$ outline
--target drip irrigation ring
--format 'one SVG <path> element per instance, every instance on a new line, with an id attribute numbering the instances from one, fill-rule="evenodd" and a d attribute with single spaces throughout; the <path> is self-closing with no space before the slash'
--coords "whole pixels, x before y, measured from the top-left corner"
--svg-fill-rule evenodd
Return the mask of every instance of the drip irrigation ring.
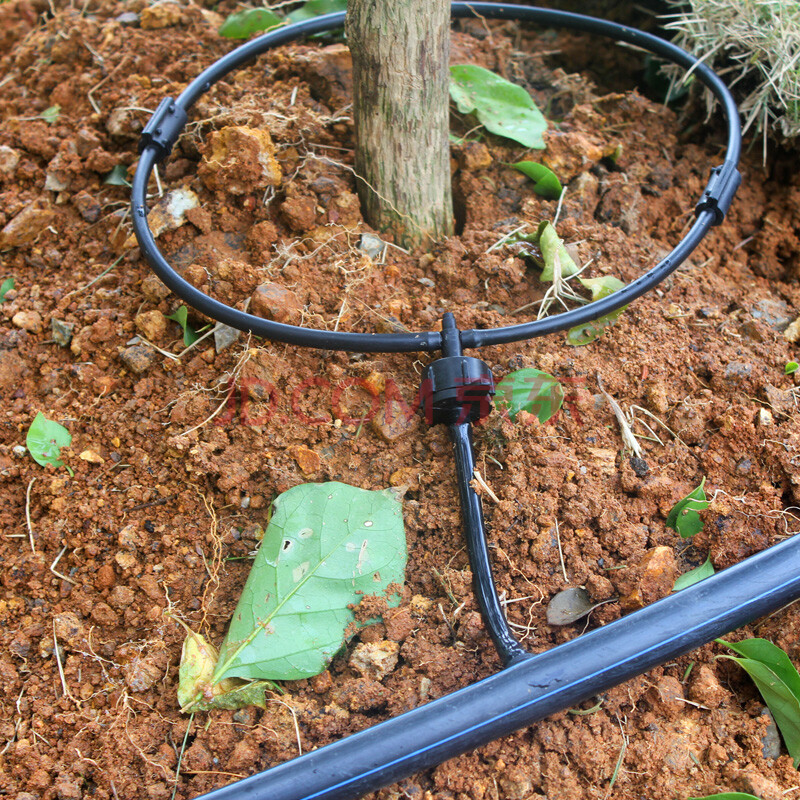
<path id="1" fill-rule="evenodd" d="M 239 47 L 202 72 L 175 100 L 165 97 L 144 129 L 140 143 L 141 155 L 132 186 L 132 222 L 143 255 L 160 279 L 187 304 L 224 324 L 275 341 L 323 349 L 368 352 L 442 351 L 426 369 L 419 396 L 429 424 L 447 424 L 453 443 L 461 508 L 477 602 L 505 668 L 491 677 L 339 741 L 205 795 L 208 800 L 343 800 L 355 798 L 540 720 L 674 658 L 800 597 L 800 537 L 791 538 L 707 579 L 614 622 L 538 655 L 530 655 L 517 641 L 507 623 L 494 586 L 480 499 L 471 486 L 475 465 L 471 424 L 489 414 L 494 388 L 492 373 L 483 361 L 462 355 L 465 349 L 525 340 L 587 323 L 626 305 L 657 285 L 686 259 L 712 226 L 721 224 L 741 180 L 737 167 L 742 143 L 737 106 L 725 85 L 710 68 L 671 43 L 637 29 L 582 15 L 546 9 L 482 2 L 452 4 L 452 16 L 516 20 L 567 28 L 627 42 L 691 71 L 719 100 L 728 127 L 724 164 L 715 168 L 698 204 L 694 226 L 666 258 L 624 288 L 603 299 L 553 317 L 491 330 L 459 330 L 452 314 L 444 314 L 441 331 L 395 334 L 370 334 L 322 331 L 276 323 L 229 307 L 204 294 L 179 276 L 160 253 L 147 223 L 146 188 L 154 166 L 169 154 L 187 122 L 189 108 L 217 81 L 264 51 L 309 35 L 342 27 L 345 13 L 335 13 L 276 29 Z"/>

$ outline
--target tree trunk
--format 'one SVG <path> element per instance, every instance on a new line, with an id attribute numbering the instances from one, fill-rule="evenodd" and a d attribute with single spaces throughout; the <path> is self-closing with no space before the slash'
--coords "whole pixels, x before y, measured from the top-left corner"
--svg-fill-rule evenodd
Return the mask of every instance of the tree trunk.
<path id="1" fill-rule="evenodd" d="M 354 79 L 354 113 L 356 136 L 356 169 L 363 214 L 367 222 L 379 231 L 392 233 L 397 243 L 410 247 L 453 234 L 453 219 L 448 138 L 449 108 L 448 85 L 449 73 L 450 9 L 449 0 L 349 0 L 346 24 L 348 41 L 353 57 Z"/>

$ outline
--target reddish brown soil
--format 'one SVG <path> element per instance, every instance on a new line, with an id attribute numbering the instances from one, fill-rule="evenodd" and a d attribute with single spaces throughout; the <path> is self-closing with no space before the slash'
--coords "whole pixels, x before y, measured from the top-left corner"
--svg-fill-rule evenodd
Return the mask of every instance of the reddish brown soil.
<path id="1" fill-rule="evenodd" d="M 0 793 L 23 800 L 191 797 L 297 755 L 341 737 L 493 673 L 499 666 L 472 599 L 447 435 L 415 421 L 395 432 L 361 422 L 371 398 L 358 386 L 334 395 L 335 386 L 364 377 L 376 388 L 391 379 L 410 403 L 427 357 L 327 353 L 241 339 L 218 354 L 209 338 L 183 356 L 178 325 L 161 320 L 180 304 L 155 280 L 128 237 L 127 190 L 101 182 L 112 166 L 135 164 L 137 134 L 156 105 L 232 46 L 214 32 L 222 17 L 196 5 L 161 4 L 141 14 L 151 29 L 122 24 L 117 15 L 143 12 L 144 0 L 56 8 L 26 0 L 0 5 L 1 144 L 0 230 L 11 223 L 0 253 L 0 279 L 13 276 L 17 285 L 0 307 L 2 594 L 0 601 Z M 583 625 L 552 629 L 544 620 L 548 598 L 567 585 L 585 585 L 596 601 L 628 595 L 651 601 L 667 593 L 676 574 L 709 557 L 720 570 L 799 530 L 797 388 L 783 366 L 798 355 L 778 329 L 800 314 L 800 191 L 792 154 L 763 168 L 754 156 L 743 162 L 744 183 L 728 220 L 659 291 L 634 304 L 601 340 L 575 350 L 560 335 L 482 352 L 498 377 L 525 365 L 551 371 L 569 387 L 568 408 L 546 426 L 530 419 L 514 426 L 493 414 L 477 434 L 482 474 L 501 502 L 486 502 L 498 582 L 528 646 L 538 651 L 581 634 Z M 197 105 L 189 130 L 161 172 L 164 191 L 187 185 L 202 201 L 183 226 L 159 237 L 162 248 L 189 278 L 225 301 L 241 304 L 267 280 L 294 293 L 264 302 L 290 321 L 343 330 L 429 329 L 450 309 L 463 327 L 503 325 L 527 318 L 514 310 L 542 296 L 535 272 L 508 249 L 488 250 L 506 231 L 553 216 L 556 203 L 537 197 L 524 177 L 502 165 L 524 154 L 495 140 L 454 148 L 454 183 L 464 234 L 413 256 L 391 247 L 380 264 L 356 248 L 364 225 L 354 193 L 346 56 L 304 45 L 281 51 L 219 85 Z M 219 643 L 247 572 L 247 557 L 273 496 L 306 480 L 342 480 L 369 489 L 404 484 L 409 557 L 406 597 L 400 609 L 353 640 L 399 642 L 399 664 L 380 681 L 358 675 L 344 652 L 320 678 L 292 683 L 266 709 L 181 716 L 175 693 L 182 633 L 165 608 Z M 377 794 L 382 798 L 673 800 L 723 790 L 749 791 L 767 800 L 795 796 L 800 780 L 788 755 L 764 758 L 761 745 L 769 720 L 751 683 L 711 645 L 599 697 L 599 709 L 582 715 L 572 710 Z M 558 229 L 597 273 L 633 279 L 678 240 L 720 151 L 719 137 L 631 92 L 598 97 L 588 80 L 556 72 L 526 55 L 537 44 L 508 25 L 487 33 L 479 24 L 455 37 L 456 59 L 480 63 L 525 83 L 562 126 L 544 155 L 569 186 Z M 197 172 L 210 133 L 233 124 L 270 130 L 284 178 L 274 192 L 250 191 L 245 170 L 239 195 Z M 18 448 L 38 411 L 66 425 L 74 439 L 64 458 L 74 471 L 44 469 Z M 711 502 L 704 531 L 689 545 L 664 525 L 668 510 L 705 476 Z M 622 408 L 644 407 L 660 442 L 637 425 L 648 471 L 634 471 L 614 417 L 598 388 L 598 375 Z M 765 636 L 800 659 L 798 612 L 792 607 L 735 634 Z M 627 612 L 616 600 L 593 611 L 588 626 L 599 626 Z M 74 326 L 71 345 L 60 347 L 50 334 L 53 318 Z M 37 116 L 57 103 L 61 114 L 51 125 Z M 555 534 L 557 520 L 567 579 L 562 574 Z M 643 570 L 657 546 L 659 569 Z M 600 157 L 621 145 L 616 165 Z"/>

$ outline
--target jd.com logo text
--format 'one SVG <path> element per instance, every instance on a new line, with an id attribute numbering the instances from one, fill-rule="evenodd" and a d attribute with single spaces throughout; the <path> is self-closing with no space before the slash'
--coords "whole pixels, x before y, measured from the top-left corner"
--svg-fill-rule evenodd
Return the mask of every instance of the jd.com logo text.
<path id="1" fill-rule="evenodd" d="M 229 390 L 227 408 L 213 421 L 220 426 L 239 424 L 249 426 L 264 426 L 271 422 L 287 425 L 291 420 L 310 426 L 364 424 L 378 417 L 384 425 L 406 425 L 420 409 L 420 393 L 406 394 L 390 377 L 379 383 L 364 378 L 350 377 L 334 383 L 322 377 L 310 377 L 282 391 L 269 382 L 251 378 L 239 379 Z M 524 386 L 524 393 L 517 387 L 514 393 L 514 404 L 525 401 L 525 410 L 536 417 L 553 421 L 566 409 L 574 420 L 581 425 L 581 416 L 576 404 L 578 388 L 586 384 L 583 376 L 560 378 L 560 386 L 535 375 Z M 465 386 L 457 392 L 458 399 L 469 402 L 488 403 L 488 399 L 475 396 L 473 387 Z M 501 392 L 494 396 L 494 404 L 506 415 L 511 402 L 511 392 Z M 466 407 L 463 412 L 466 420 Z"/>

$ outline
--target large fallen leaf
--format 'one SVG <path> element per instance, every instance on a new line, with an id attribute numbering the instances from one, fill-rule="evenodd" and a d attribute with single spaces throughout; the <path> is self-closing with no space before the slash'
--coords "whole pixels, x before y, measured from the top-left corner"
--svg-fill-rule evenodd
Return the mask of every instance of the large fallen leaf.
<path id="1" fill-rule="evenodd" d="M 59 459 L 61 447 L 69 447 L 73 438 L 68 430 L 58 423 L 46 417 L 39 411 L 28 429 L 26 437 L 26 447 L 35 461 L 43 467 L 50 463 L 55 467 L 62 467 L 64 462 Z"/>
<path id="2" fill-rule="evenodd" d="M 743 657 L 719 656 L 735 661 L 750 675 L 773 716 L 789 753 L 793 759 L 795 768 L 800 767 L 800 675 L 785 652 L 767 640 L 759 638 L 755 638 L 733 643 L 719 639 L 715 640 Z"/>
<path id="3" fill-rule="evenodd" d="M 355 628 L 352 607 L 366 595 L 384 595 L 392 584 L 403 585 L 406 549 L 401 503 L 391 491 L 367 491 L 337 482 L 296 486 L 281 495 L 273 504 L 274 511 L 223 643 L 212 683 L 231 677 L 278 680 L 300 679 L 321 673 Z"/>
<path id="4" fill-rule="evenodd" d="M 474 113 L 478 120 L 491 132 L 518 142 L 529 148 L 544 149 L 545 143 L 542 135 L 547 128 L 547 122 L 526 90 L 483 68 L 475 65 L 455 65 L 450 67 L 450 94 L 462 114 Z"/>

